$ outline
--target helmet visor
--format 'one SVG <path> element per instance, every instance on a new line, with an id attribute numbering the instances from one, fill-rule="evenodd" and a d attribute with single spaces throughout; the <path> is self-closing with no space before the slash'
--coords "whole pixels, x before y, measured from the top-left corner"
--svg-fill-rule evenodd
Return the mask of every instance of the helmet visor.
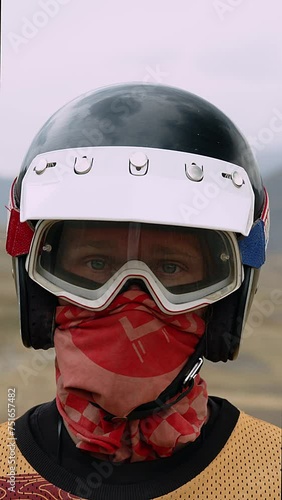
<path id="1" fill-rule="evenodd" d="M 121 290 L 128 285 L 129 280 L 139 280 L 147 289 L 159 306 L 166 312 L 175 312 L 186 311 L 216 301 L 234 291 L 242 282 L 242 273 L 240 259 L 236 238 L 230 233 L 205 229 L 199 229 L 149 224 L 136 223 L 77 221 L 66 221 L 62 222 L 42 222 L 37 225 L 27 265 L 27 269 L 30 277 L 54 294 L 75 303 L 91 309 L 104 309 Z"/>

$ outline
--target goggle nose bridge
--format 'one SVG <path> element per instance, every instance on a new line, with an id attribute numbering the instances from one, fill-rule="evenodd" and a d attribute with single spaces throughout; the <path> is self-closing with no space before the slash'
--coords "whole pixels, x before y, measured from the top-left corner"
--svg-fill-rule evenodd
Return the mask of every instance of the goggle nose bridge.
<path id="1" fill-rule="evenodd" d="M 119 293 L 123 293 L 129 290 L 132 286 L 136 286 L 142 291 L 147 293 L 151 295 L 147 285 L 146 284 L 145 280 L 140 277 L 141 278 L 131 278 L 129 277 L 123 285 Z"/>

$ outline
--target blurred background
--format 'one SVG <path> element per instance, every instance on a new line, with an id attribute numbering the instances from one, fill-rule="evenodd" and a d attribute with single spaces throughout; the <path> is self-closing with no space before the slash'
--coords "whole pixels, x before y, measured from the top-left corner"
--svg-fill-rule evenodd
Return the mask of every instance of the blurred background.
<path id="1" fill-rule="evenodd" d="M 206 362 L 202 373 L 208 383 L 210 394 L 219 395 L 228 399 L 240 408 L 256 416 L 281 426 L 282 283 L 282 196 L 282 56 L 281 1 L 256 2 L 252 0 L 202 0 L 195 2 L 180 0 L 173 2 L 143 0 L 141 4 L 127 0 L 98 2 L 88 0 L 2 0 L 1 12 L 2 46 L 0 110 L 0 325 L 1 335 L 0 368 L 1 383 L 0 390 L 0 421 L 7 420 L 7 388 L 16 386 L 17 394 L 16 403 L 18 416 L 33 405 L 53 398 L 55 393 L 54 370 L 54 353 L 50 351 L 32 351 L 23 347 L 20 339 L 16 298 L 11 272 L 11 262 L 5 251 L 6 208 L 10 184 L 18 172 L 24 155 L 34 135 L 51 114 L 68 101 L 89 90 L 108 84 L 131 81 L 159 83 L 180 87 L 204 97 L 225 112 L 248 138 L 259 163 L 265 183 L 270 195 L 271 225 L 268 260 L 261 273 L 260 285 L 244 334 L 238 359 L 234 362 L 213 364 Z"/>

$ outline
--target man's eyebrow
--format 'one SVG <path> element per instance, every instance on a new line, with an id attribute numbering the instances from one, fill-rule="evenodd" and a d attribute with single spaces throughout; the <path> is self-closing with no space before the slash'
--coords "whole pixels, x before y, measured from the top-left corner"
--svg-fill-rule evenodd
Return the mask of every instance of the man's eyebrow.
<path id="1" fill-rule="evenodd" d="M 116 242 L 113 238 L 113 240 L 104 240 L 106 241 L 100 240 L 96 240 L 98 241 L 92 240 L 86 241 L 79 245 L 80 248 L 92 247 L 93 248 L 116 248 Z"/>
<path id="2" fill-rule="evenodd" d="M 189 253 L 189 249 L 188 251 L 186 251 L 182 249 L 173 248 L 169 248 L 165 246 L 157 244 L 153 246 L 153 253 L 158 252 L 163 255 L 164 253 L 166 257 L 167 256 L 177 256 L 182 255 L 180 256 L 188 257 L 193 259 L 197 259 L 201 258 L 201 254 L 199 253 L 194 254 Z"/>

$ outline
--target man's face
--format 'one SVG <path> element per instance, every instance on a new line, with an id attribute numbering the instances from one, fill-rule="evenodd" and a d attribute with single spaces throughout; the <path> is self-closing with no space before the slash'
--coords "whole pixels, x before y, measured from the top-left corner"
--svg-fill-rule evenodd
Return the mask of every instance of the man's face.
<path id="1" fill-rule="evenodd" d="M 66 271 L 82 277 L 102 284 L 109 280 L 113 275 L 117 271 L 129 260 L 141 260 L 147 265 L 162 284 L 166 287 L 172 287 L 196 282 L 202 280 L 204 276 L 204 263 L 203 252 L 197 235 L 186 232 L 152 229 L 144 227 L 140 230 L 134 226 L 129 230 L 123 227 L 75 228 L 69 227 L 64 230 L 59 253 L 60 266 Z"/>

